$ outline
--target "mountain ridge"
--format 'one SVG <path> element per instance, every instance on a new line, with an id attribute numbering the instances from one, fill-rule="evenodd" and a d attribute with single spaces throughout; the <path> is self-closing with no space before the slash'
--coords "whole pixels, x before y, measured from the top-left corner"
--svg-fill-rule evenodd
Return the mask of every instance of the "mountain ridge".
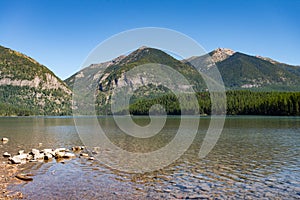
<path id="1" fill-rule="evenodd" d="M 96 107 L 100 114 L 107 113 L 107 109 L 111 103 L 111 97 L 113 89 L 128 85 L 135 93 L 130 101 L 136 113 L 147 113 L 147 109 L 143 105 L 144 100 L 155 102 L 167 102 L 174 97 L 171 90 L 175 88 L 193 88 L 200 98 L 207 89 L 200 72 L 206 73 L 210 71 L 212 66 L 217 66 L 223 78 L 227 90 L 282 91 L 300 91 L 299 87 L 300 81 L 300 67 L 286 64 L 265 57 L 249 55 L 224 48 L 219 48 L 205 55 L 192 57 L 182 61 L 178 60 L 162 50 L 146 47 L 139 48 L 126 56 L 122 55 L 117 57 L 113 60 L 97 64 L 93 64 L 77 72 L 63 82 L 50 70 L 33 59 L 21 53 L 5 47 L 0 46 L 0 115 L 67 115 L 71 114 L 72 108 L 72 89 L 75 83 L 81 87 L 80 94 L 83 96 L 90 94 L 96 97 Z M 152 83 L 151 78 L 147 80 L 147 77 L 150 77 L 151 71 L 141 71 L 137 79 L 127 80 L 126 73 L 138 66 L 156 63 L 157 69 L 156 73 L 161 73 L 162 66 L 165 65 L 170 67 L 184 76 L 189 80 L 189 85 L 183 85 L 179 83 L 171 85 L 171 89 L 164 86 L 164 82 Z M 180 114 L 177 103 L 173 102 L 167 112 Z M 282 95 L 286 98 L 291 98 L 286 100 L 297 107 L 295 94 L 289 95 Z M 203 112 L 209 114 L 209 98 L 204 102 L 206 106 Z M 202 65 L 199 69 L 200 73 L 193 66 L 193 61 L 198 65 Z M 291 112 L 285 110 L 286 113 L 298 113 L 297 109 Z M 282 97 L 273 97 L 276 98 L 282 103 Z M 238 93 L 239 96 L 248 93 Z M 172 76 L 174 74 L 169 74 L 165 77 Z M 172 111 L 172 107 L 178 109 Z"/>
<path id="2" fill-rule="evenodd" d="M 32 58 L 6 47 L 0 46 L 0 92 L 1 90 L 0 99 L 0 115 L 61 115 L 70 113 L 71 109 L 71 96 L 72 92 L 69 87 L 50 70 L 46 66 L 42 65 Z M 11 109 L 6 109 L 7 106 Z"/>

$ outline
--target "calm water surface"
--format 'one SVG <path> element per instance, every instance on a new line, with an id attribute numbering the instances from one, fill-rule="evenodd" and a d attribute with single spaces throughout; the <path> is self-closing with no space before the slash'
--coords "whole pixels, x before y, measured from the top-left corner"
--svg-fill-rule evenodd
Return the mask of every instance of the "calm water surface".
<path id="1" fill-rule="evenodd" d="M 177 161 L 163 169 L 150 173 L 138 174 L 121 172 L 110 168 L 96 160 L 90 161 L 84 158 L 78 158 L 58 164 L 55 160 L 45 163 L 32 163 L 23 165 L 24 172 L 34 174 L 34 181 L 17 185 L 12 185 L 9 189 L 22 191 L 26 198 L 31 199 L 143 199 L 164 199 L 168 198 L 175 199 L 185 198 L 234 199 L 300 199 L 300 118 L 284 117 L 228 117 L 224 129 L 218 143 L 205 159 L 199 159 L 197 155 L 209 123 L 209 118 L 201 119 L 197 137 L 187 152 Z M 72 118 L 44 118 L 0 118 L 0 137 L 9 137 L 10 141 L 6 144 L 0 145 L 0 153 L 7 151 L 15 155 L 20 148 L 28 151 L 33 148 L 47 148 L 70 147 L 82 144 L 77 132 Z M 173 117 L 168 119 L 166 125 L 161 133 L 150 139 L 136 140 L 122 133 L 111 118 L 100 118 L 99 122 L 109 137 L 114 143 L 127 150 L 145 152 L 160 148 L 168 143 L 174 136 L 180 122 L 179 118 Z M 140 124 L 147 124 L 149 119 L 141 117 L 134 120 Z M 38 147 L 38 143 L 43 143 L 43 147 Z M 89 119 L 85 118 L 86 122 L 88 124 Z"/>

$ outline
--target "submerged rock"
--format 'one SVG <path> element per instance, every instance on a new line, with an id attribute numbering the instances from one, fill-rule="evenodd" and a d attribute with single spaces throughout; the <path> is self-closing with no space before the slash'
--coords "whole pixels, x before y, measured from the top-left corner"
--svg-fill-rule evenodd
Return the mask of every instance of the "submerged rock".
<path id="1" fill-rule="evenodd" d="M 94 147 L 92 151 L 93 154 L 98 154 L 100 151 L 100 147 Z"/>
<path id="2" fill-rule="evenodd" d="M 27 175 L 23 174 L 20 174 L 16 175 L 16 177 L 17 178 L 24 181 L 32 181 L 33 179 L 33 178 Z"/>

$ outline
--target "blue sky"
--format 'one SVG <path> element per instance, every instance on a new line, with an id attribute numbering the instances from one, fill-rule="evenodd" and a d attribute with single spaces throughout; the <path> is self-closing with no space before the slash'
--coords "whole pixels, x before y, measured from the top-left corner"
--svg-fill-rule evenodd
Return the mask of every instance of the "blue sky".
<path id="1" fill-rule="evenodd" d="M 253 0 L 249 1 L 181 0 L 146 0 L 142 1 L 126 0 L 121 1 L 115 0 L 80 1 L 76 0 L 0 0 L 0 45 L 14 49 L 32 57 L 49 68 L 61 78 L 65 79 L 78 70 L 86 57 L 99 43 L 117 33 L 131 29 L 145 27 L 160 27 L 172 29 L 183 33 L 194 39 L 208 51 L 220 47 L 224 47 L 252 55 L 260 55 L 291 64 L 300 65 L 300 0 L 281 1 Z"/>

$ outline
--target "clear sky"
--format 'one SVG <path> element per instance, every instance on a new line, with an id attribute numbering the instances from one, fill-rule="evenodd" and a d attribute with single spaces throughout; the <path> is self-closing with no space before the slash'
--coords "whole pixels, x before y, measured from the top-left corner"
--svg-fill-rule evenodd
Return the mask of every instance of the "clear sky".
<path id="1" fill-rule="evenodd" d="M 0 0 L 0 45 L 8 47 L 21 52 L 35 59 L 49 68 L 61 78 L 65 79 L 77 71 L 91 50 L 104 40 L 113 35 L 129 29 L 145 27 L 160 27 L 172 29 L 183 33 L 194 39 L 208 51 L 221 47 L 229 48 L 234 50 L 252 55 L 262 55 L 286 63 L 300 65 L 300 0 L 252 0 L 248 1 L 240 0 L 225 1 L 209 0 L 141 0 L 137 1 L 131 0 L 91 0 L 87 1 L 67 0 Z"/>

